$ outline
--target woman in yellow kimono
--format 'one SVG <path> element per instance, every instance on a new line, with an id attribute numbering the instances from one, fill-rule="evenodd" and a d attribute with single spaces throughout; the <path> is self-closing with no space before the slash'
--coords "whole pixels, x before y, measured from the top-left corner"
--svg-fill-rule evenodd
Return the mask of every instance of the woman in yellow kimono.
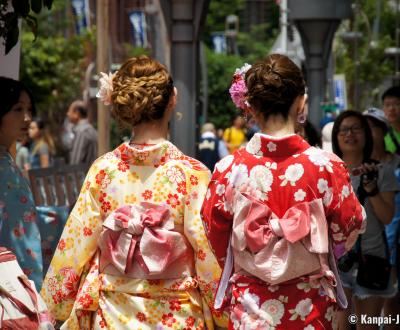
<path id="1" fill-rule="evenodd" d="M 220 269 L 209 248 L 199 213 L 210 176 L 208 169 L 201 163 L 185 155 L 167 140 L 169 122 L 175 106 L 177 93 L 172 79 L 163 65 L 147 57 L 130 58 L 115 75 L 103 75 L 99 96 L 105 104 L 111 104 L 114 117 L 122 124 L 133 127 L 132 139 L 96 160 L 89 171 L 76 204 L 68 220 L 45 279 L 41 293 L 54 317 L 64 322 L 62 329 L 214 329 L 214 321 L 219 326 L 226 326 L 226 319 L 217 311 L 213 310 L 212 303 L 220 275 Z"/>

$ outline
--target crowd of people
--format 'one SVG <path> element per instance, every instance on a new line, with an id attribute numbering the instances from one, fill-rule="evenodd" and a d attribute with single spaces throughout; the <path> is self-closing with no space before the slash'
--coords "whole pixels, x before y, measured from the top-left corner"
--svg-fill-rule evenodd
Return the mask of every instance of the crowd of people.
<path id="1" fill-rule="evenodd" d="M 47 273 L 43 273 L 41 241 L 32 193 L 21 171 L 54 164 L 55 144 L 42 120 L 37 117 L 33 97 L 22 82 L 0 77 L 0 180 L 3 184 L 0 193 L 0 245 L 15 254 L 22 269 L 40 291 L 28 290 L 45 302 L 47 311 L 29 314 L 27 309 L 23 310 L 30 322 L 43 323 L 41 315 L 46 313 L 48 328 L 75 329 L 308 329 L 351 329 L 348 315 L 375 317 L 400 315 L 399 275 L 400 159 L 400 87 L 392 87 L 382 94 L 382 109 L 371 107 L 364 111 L 344 110 L 319 132 L 308 120 L 307 89 L 301 70 L 285 55 L 273 54 L 260 61 L 236 70 L 230 91 L 232 99 L 245 115 L 233 118 L 232 125 L 221 132 L 210 122 L 202 126 L 197 159 L 184 155 L 169 139 L 169 124 L 179 95 L 172 77 L 162 64 L 146 56 L 135 57 L 126 61 L 116 73 L 102 76 L 99 96 L 105 104 L 110 104 L 113 117 L 123 126 L 132 129 L 132 136 L 113 150 L 97 158 L 97 132 L 89 122 L 85 103 L 75 100 L 68 109 L 66 130 L 62 140 L 69 153 L 69 162 L 91 164 L 79 196 L 60 237 Z M 5 305 L 19 309 L 20 304 L 4 305 L 3 301 L 19 290 L 0 290 L 0 308 L 10 322 L 17 322 Z M 367 329 L 369 325 L 358 323 L 357 329 Z M 397 327 L 388 323 L 384 329 Z M 6 274 L 11 282 L 14 274 Z"/>

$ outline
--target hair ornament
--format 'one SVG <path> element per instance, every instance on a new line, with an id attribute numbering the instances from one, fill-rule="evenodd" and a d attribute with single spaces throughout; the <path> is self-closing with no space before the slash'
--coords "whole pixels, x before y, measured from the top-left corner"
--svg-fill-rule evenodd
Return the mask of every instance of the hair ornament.
<path id="1" fill-rule="evenodd" d="M 246 73 L 251 67 L 247 62 L 241 68 L 237 68 L 234 73 L 232 83 L 229 91 L 232 100 L 237 108 L 244 110 L 250 107 L 247 101 L 246 102 L 246 97 L 247 89 L 244 78 Z"/>
<path id="2" fill-rule="evenodd" d="M 100 99 L 104 104 L 105 105 L 111 105 L 112 103 L 112 98 L 111 98 L 113 90 L 113 78 L 115 77 L 116 71 L 113 75 L 113 73 L 109 73 L 107 74 L 103 72 L 100 72 L 100 73 L 102 77 L 99 79 L 100 83 L 100 87 L 98 92 L 95 96 Z"/>

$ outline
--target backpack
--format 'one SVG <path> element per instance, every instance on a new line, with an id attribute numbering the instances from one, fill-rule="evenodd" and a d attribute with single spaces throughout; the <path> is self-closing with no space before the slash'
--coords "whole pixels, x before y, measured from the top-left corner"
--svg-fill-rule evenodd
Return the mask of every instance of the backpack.
<path id="1" fill-rule="evenodd" d="M 11 330 L 35 329 L 48 330 L 54 330 L 46 305 L 36 290 L 34 283 L 24 274 L 17 261 L 16 257 L 11 251 L 4 247 L 0 247 L 0 329 Z"/>

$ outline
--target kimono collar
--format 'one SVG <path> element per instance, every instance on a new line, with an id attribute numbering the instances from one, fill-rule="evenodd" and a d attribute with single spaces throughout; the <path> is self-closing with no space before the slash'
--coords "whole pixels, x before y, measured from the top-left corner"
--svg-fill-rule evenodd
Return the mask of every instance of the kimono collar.
<path id="1" fill-rule="evenodd" d="M 256 133 L 251 139 L 248 143 L 246 147 L 246 151 L 256 156 L 275 157 L 283 157 L 292 156 L 301 153 L 311 146 L 300 136 L 296 134 L 292 134 L 280 137 L 276 137 L 261 133 Z"/>
<path id="2" fill-rule="evenodd" d="M 169 141 L 164 141 L 157 144 L 151 145 L 137 145 L 126 142 L 122 144 L 114 150 L 114 154 L 118 157 L 123 161 L 131 165 L 148 165 L 156 167 L 163 164 L 168 161 L 174 159 L 181 159 L 183 156 L 182 152 Z"/>

